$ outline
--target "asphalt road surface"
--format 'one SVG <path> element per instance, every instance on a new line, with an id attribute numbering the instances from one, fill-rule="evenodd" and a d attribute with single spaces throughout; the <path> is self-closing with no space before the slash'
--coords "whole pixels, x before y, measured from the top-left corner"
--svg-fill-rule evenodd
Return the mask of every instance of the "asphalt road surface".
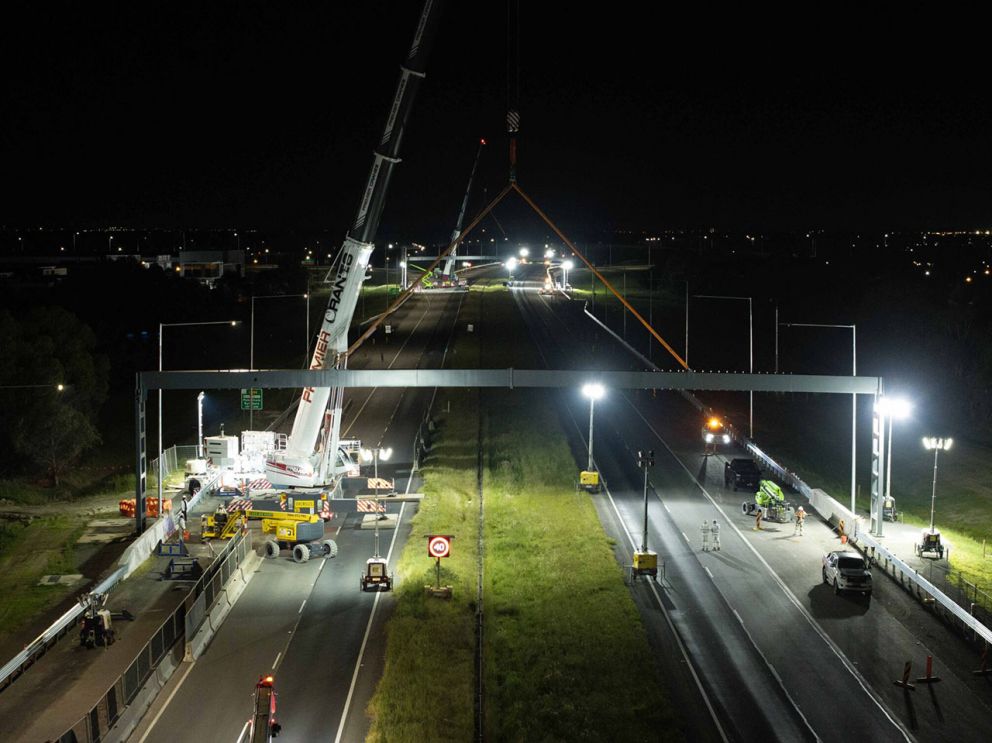
<path id="1" fill-rule="evenodd" d="M 876 575 L 874 599 L 835 595 L 820 579 L 820 556 L 841 546 L 828 526 L 810 517 L 804 536 L 793 536 L 793 524 L 769 524 L 755 532 L 753 519 L 742 514 L 740 506 L 746 495 L 723 489 L 723 462 L 732 452 L 703 457 L 699 414 L 677 394 L 611 391 L 596 405 L 594 454 L 609 491 L 598 503 L 606 525 L 624 546 L 640 542 L 643 525 L 643 480 L 635 462 L 637 449 L 655 449 L 657 463 L 650 476 L 648 546 L 664 557 L 667 573 L 654 602 L 639 597 L 648 631 L 663 632 L 667 623 L 658 619 L 662 603 L 681 640 L 727 738 L 750 741 L 760 735 L 783 740 L 819 739 L 824 740 L 992 740 L 992 686 L 970 673 L 977 663 L 967 646 L 888 578 Z M 581 304 L 538 294 L 535 283 L 512 291 L 549 368 L 626 368 L 632 358 L 581 314 Z M 574 392 L 561 391 L 566 418 L 583 449 L 588 429 L 589 403 Z M 906 693 L 894 685 L 906 661 L 913 661 L 913 678 L 923 675 L 926 656 L 931 654 L 941 682 Z M 722 525 L 722 550 L 702 553 L 700 525 L 715 519 Z"/>
<path id="2" fill-rule="evenodd" d="M 393 602 L 392 593 L 361 593 L 358 583 L 368 557 L 373 554 L 373 531 L 360 528 L 361 514 L 336 512 L 326 531 L 338 541 L 339 556 L 296 565 L 285 553 L 277 560 L 265 560 L 203 656 L 190 667 L 180 668 L 178 677 L 150 713 L 134 741 L 238 740 L 250 715 L 254 685 L 262 674 L 274 673 L 282 741 L 363 740 L 369 727 L 364 711 L 381 673 L 385 643 L 383 627 Z M 434 393 L 431 389 L 348 390 L 342 429 L 344 435 L 361 438 L 365 445 L 393 448 L 391 461 L 379 463 L 379 477 L 393 479 L 397 492 L 417 492 L 411 444 Z M 441 367 L 463 295 L 415 295 L 390 320 L 394 331 L 388 339 L 381 330 L 348 362 L 351 368 L 390 368 Z M 413 504 L 390 504 L 387 510 L 400 516 L 399 528 L 380 532 L 381 552 L 395 558 L 408 536 Z"/>

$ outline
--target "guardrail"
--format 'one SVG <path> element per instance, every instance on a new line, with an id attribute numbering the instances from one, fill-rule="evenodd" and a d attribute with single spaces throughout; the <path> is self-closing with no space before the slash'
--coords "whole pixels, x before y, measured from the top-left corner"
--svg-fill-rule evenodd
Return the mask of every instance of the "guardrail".
<path id="1" fill-rule="evenodd" d="M 812 488 L 795 473 L 782 466 L 732 426 L 727 426 L 732 438 L 756 458 L 781 481 L 789 485 L 809 500 L 811 506 L 828 522 L 843 519 L 855 528 L 849 538 L 864 550 L 870 550 L 872 559 L 884 561 L 886 569 L 894 567 L 901 583 L 908 581 L 924 592 L 977 636 L 992 644 L 992 631 L 950 597 L 939 589 L 896 555 L 872 537 L 862 518 L 821 490 Z M 584 313 L 613 337 L 650 369 L 661 371 L 652 362 L 630 346 L 625 340 L 586 309 Z M 680 394 L 699 411 L 708 414 L 712 411 L 689 390 L 679 390 Z"/>
<path id="2" fill-rule="evenodd" d="M 822 490 L 810 488 L 798 475 L 781 466 L 746 437 L 731 429 L 731 435 L 768 469 L 775 473 L 778 478 L 791 486 L 808 499 L 812 507 L 828 522 L 842 518 L 854 527 L 849 537 L 861 550 L 867 553 L 875 562 L 884 561 L 886 570 L 893 568 L 902 585 L 907 581 L 917 587 L 917 592 L 922 591 L 977 636 L 981 637 L 988 643 L 992 643 L 992 631 L 986 626 L 894 553 L 875 539 L 865 527 L 864 519 L 851 511 Z"/>
<path id="3" fill-rule="evenodd" d="M 0 669 L 0 691 L 6 688 L 40 657 L 70 631 L 85 611 L 85 606 L 77 603 L 32 641 L 19 653 Z M 120 567 L 87 593 L 107 593 L 127 577 L 142 563 L 149 557 L 160 539 L 164 539 L 172 530 L 172 522 L 170 514 L 157 522 L 154 527 L 143 534 L 126 549 L 118 562 Z M 190 507 L 194 507 L 202 496 L 216 488 L 219 477 L 218 472 L 213 478 L 190 502 Z"/>
<path id="4" fill-rule="evenodd" d="M 241 532 L 227 544 L 191 589 L 186 598 L 162 624 L 126 669 L 85 715 L 59 737 L 59 741 L 95 743 L 106 739 L 107 733 L 121 718 L 129 705 L 135 702 L 139 694 L 159 667 L 167 664 L 165 680 L 183 660 L 188 644 L 221 594 L 224 586 L 250 551 L 250 535 Z"/>

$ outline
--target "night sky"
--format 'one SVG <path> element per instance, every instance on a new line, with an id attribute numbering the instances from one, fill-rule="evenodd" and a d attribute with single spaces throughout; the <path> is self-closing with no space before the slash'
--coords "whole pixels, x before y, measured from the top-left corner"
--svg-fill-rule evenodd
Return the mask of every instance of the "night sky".
<path id="1" fill-rule="evenodd" d="M 989 226 L 992 119 L 986 44 L 976 19 L 912 16 L 852 6 L 792 6 L 789 13 L 762 11 L 730 15 L 718 4 L 686 14 L 674 4 L 522 3 L 520 17 L 520 183 L 566 230 L 707 227 L 742 230 L 943 228 Z M 0 59 L 5 69 L 0 117 L 0 151 L 6 195 L 0 201 L 0 226 L 227 227 L 347 231 L 421 3 L 28 3 L 7 4 L 0 26 Z M 492 194 L 506 183 L 506 4 L 495 2 L 447 3 L 425 82 L 412 114 L 381 228 L 420 241 L 441 240 L 450 233 L 480 135 L 490 140 L 478 183 Z"/>

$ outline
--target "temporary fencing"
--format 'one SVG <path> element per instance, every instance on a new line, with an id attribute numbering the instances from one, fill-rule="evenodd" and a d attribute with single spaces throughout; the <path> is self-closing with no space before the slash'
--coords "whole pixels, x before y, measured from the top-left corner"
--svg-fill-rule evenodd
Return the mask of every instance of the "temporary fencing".
<path id="1" fill-rule="evenodd" d="M 61 743 L 96 743 L 106 738 L 107 734 L 157 670 L 163 668 L 166 679 L 185 657 L 189 643 L 222 593 L 223 588 L 251 551 L 251 534 L 238 534 L 226 546 L 191 589 L 186 598 L 162 624 L 121 676 L 120 675 L 87 713 L 57 739 Z"/>

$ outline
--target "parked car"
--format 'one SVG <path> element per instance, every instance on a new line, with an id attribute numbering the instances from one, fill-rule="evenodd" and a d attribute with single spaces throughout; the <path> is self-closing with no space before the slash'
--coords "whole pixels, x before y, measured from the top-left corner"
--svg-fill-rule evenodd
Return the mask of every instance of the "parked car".
<path id="1" fill-rule="evenodd" d="M 725 488 L 732 487 L 734 491 L 741 489 L 754 492 L 758 490 L 761 477 L 760 471 L 753 460 L 744 458 L 735 458 L 725 463 Z"/>
<path id="2" fill-rule="evenodd" d="M 858 553 L 850 551 L 832 551 L 822 557 L 822 578 L 824 583 L 832 586 L 836 594 L 847 591 L 858 592 L 870 597 L 872 590 L 872 575 L 866 560 L 863 556 Z"/>

